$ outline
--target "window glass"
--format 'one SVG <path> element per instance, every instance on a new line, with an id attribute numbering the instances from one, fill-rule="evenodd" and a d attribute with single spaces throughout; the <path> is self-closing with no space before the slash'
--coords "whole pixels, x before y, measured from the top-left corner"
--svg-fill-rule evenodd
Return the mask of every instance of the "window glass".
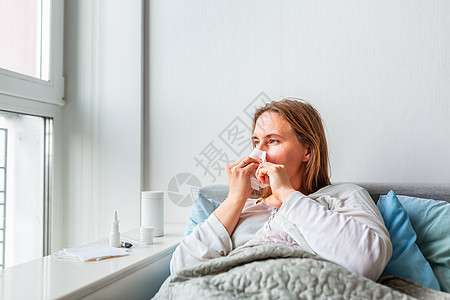
<path id="1" fill-rule="evenodd" d="M 43 256 L 45 244 L 47 240 L 45 228 L 48 216 L 45 210 L 47 206 L 44 190 L 45 186 L 46 146 L 46 130 L 46 118 L 5 112 L 0 111 L 0 218 L 0 249 L 0 264 L 3 268 L 19 264 Z"/>
<path id="2" fill-rule="evenodd" d="M 50 22 L 50 0 L 0 0 L 0 68 L 48 81 L 49 77 Z"/>

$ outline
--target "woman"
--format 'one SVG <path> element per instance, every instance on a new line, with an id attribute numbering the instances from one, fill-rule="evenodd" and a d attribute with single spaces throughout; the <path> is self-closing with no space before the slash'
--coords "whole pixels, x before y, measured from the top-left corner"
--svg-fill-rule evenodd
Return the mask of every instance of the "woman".
<path id="1" fill-rule="evenodd" d="M 217 257 L 224 256 L 237 247 L 251 241 L 271 241 L 289 244 L 295 246 L 334 262 L 350 270 L 373 280 L 377 280 L 391 256 L 392 248 L 387 229 L 379 212 L 367 191 L 360 187 L 352 184 L 330 185 L 328 174 L 328 162 L 327 143 L 320 115 L 308 102 L 298 100 L 287 99 L 270 103 L 256 111 L 253 121 L 253 145 L 266 153 L 266 162 L 254 157 L 244 157 L 226 168 L 230 190 L 228 196 L 206 221 L 198 225 L 189 236 L 184 238 L 174 252 L 171 262 L 171 272 Z M 259 182 L 264 183 L 268 177 L 270 186 L 264 189 L 259 199 L 249 199 L 251 194 L 250 177 L 253 171 Z"/>

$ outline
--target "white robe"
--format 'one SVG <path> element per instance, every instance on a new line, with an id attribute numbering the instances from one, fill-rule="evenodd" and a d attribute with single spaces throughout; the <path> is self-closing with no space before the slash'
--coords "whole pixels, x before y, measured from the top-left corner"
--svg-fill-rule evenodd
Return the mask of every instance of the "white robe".
<path id="1" fill-rule="evenodd" d="M 350 270 L 373 280 L 377 280 L 392 255 L 392 247 L 389 236 L 382 217 L 375 204 L 366 190 L 354 184 L 340 184 L 327 186 L 312 194 L 306 196 L 299 192 L 292 192 L 279 208 L 267 205 L 255 199 L 250 199 L 246 202 L 234 232 L 230 238 L 226 229 L 213 214 L 204 222 L 196 226 L 191 234 L 183 238 L 174 252 L 170 265 L 171 273 L 175 273 L 182 268 L 194 265 L 213 258 L 227 255 L 235 248 L 261 236 L 279 235 L 281 239 L 286 236 L 297 245 L 308 251 L 340 265 Z"/>

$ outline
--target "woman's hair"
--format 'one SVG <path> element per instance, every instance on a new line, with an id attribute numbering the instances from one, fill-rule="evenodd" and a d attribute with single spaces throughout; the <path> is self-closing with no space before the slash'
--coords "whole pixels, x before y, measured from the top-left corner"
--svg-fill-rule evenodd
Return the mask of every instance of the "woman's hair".
<path id="1" fill-rule="evenodd" d="M 274 101 L 256 110 L 253 119 L 252 132 L 254 132 L 257 120 L 265 112 L 276 112 L 290 124 L 299 142 L 303 145 L 308 145 L 310 148 L 310 159 L 307 163 L 305 173 L 302 178 L 301 186 L 302 190 L 308 194 L 315 192 L 321 188 L 330 184 L 329 175 L 328 171 L 329 167 L 328 150 L 326 138 L 320 114 L 309 102 L 296 98 L 287 98 L 280 101 Z M 272 193 L 269 186 L 262 191 L 262 197 L 267 197 Z"/>

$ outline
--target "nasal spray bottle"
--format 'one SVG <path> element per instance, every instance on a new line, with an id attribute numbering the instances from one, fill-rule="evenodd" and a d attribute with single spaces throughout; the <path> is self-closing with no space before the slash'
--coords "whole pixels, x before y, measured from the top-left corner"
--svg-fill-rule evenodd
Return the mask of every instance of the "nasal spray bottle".
<path id="1" fill-rule="evenodd" d="M 113 217 L 111 228 L 111 232 L 109 238 L 109 246 L 114 247 L 120 247 L 120 240 L 119 225 L 119 221 L 117 215 L 117 211 L 115 211 Z"/>

